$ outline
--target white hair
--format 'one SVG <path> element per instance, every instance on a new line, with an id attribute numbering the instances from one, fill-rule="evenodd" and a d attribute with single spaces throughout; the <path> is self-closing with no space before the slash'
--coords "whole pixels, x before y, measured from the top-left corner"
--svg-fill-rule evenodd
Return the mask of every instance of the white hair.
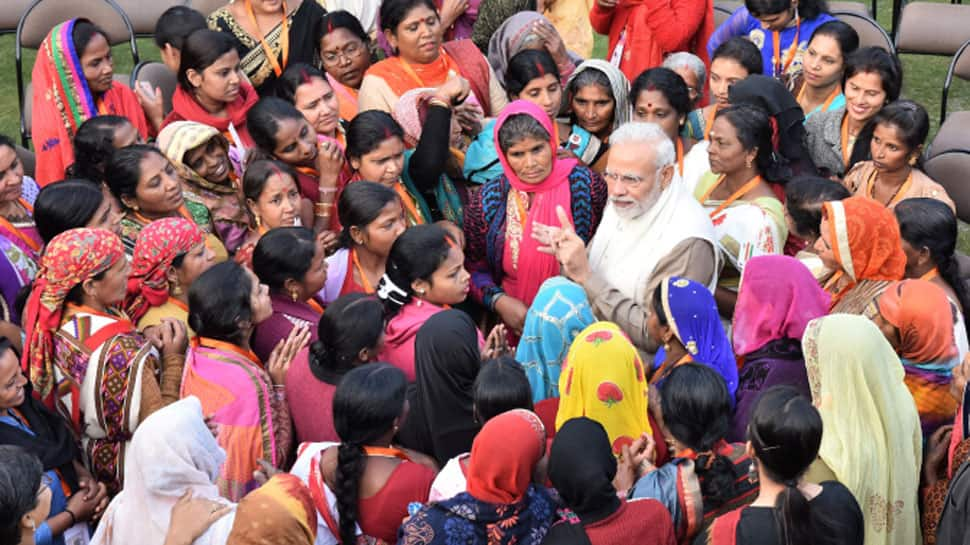
<path id="1" fill-rule="evenodd" d="M 697 56 L 691 53 L 682 51 L 670 54 L 662 63 L 662 67 L 674 70 L 680 67 L 686 67 L 695 73 L 699 85 L 703 88 L 706 77 L 706 68 L 704 62 Z"/>
<path id="2" fill-rule="evenodd" d="M 658 172 L 668 165 L 673 165 L 676 160 L 676 152 L 673 144 L 667 134 L 657 124 L 642 122 L 629 122 L 622 125 L 610 134 L 609 141 L 611 146 L 619 144 L 639 144 L 650 147 L 655 151 L 654 164 Z"/>

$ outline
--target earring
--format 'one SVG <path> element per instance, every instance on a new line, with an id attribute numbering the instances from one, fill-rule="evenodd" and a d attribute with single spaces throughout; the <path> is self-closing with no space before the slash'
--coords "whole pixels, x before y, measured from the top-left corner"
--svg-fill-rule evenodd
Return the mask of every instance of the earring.
<path id="1" fill-rule="evenodd" d="M 180 284 L 176 283 L 171 286 L 170 291 L 171 295 L 175 296 L 179 296 L 183 294 L 183 290 Z"/>
<path id="2" fill-rule="evenodd" d="M 137 204 L 133 204 L 131 207 L 133 211 L 138 212 L 140 209 L 138 205 Z"/>
<path id="3" fill-rule="evenodd" d="M 255 223 L 257 228 L 260 228 L 262 225 L 261 219 L 259 215 L 255 215 Z"/>
<path id="4" fill-rule="evenodd" d="M 746 161 L 746 167 L 750 169 L 752 166 L 752 162 L 750 158 L 747 158 Z"/>
<path id="5" fill-rule="evenodd" d="M 759 479 L 757 468 L 757 462 L 752 458 L 747 475 L 747 480 L 748 478 L 749 483 L 754 484 L 758 483 Z"/>
<path id="6" fill-rule="evenodd" d="M 290 296 L 293 302 L 297 302 L 299 297 L 299 293 L 295 290 L 290 290 Z"/>
<path id="7" fill-rule="evenodd" d="M 917 156 L 913 155 L 915 156 L 911 156 L 909 160 L 909 165 L 912 167 L 916 165 L 918 159 Z"/>

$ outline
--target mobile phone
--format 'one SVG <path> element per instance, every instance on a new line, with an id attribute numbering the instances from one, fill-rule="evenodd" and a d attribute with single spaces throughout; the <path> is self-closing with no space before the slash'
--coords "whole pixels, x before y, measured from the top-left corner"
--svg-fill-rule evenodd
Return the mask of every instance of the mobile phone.
<path id="1" fill-rule="evenodd" d="M 137 84 L 144 94 L 151 100 L 155 100 L 156 96 L 155 91 L 150 83 L 146 81 L 138 80 Z"/>

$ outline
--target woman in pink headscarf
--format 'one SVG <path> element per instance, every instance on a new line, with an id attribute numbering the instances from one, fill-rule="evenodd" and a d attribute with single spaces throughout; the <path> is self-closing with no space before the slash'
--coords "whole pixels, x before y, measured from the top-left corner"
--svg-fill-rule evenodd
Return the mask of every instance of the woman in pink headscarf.
<path id="1" fill-rule="evenodd" d="M 565 210 L 578 235 L 588 244 L 600 220 L 607 196 L 607 186 L 598 175 L 574 159 L 559 159 L 556 153 L 558 139 L 555 126 L 541 107 L 525 100 L 516 100 L 504 109 L 495 124 L 495 145 L 504 174 L 486 183 L 472 199 L 465 212 L 466 267 L 472 275 L 472 295 L 499 316 L 514 332 L 521 332 L 527 310 L 542 283 L 559 272 L 559 264 L 553 256 L 538 252 L 539 243 L 531 236 L 534 224 L 558 225 L 557 206 Z"/>
<path id="2" fill-rule="evenodd" d="M 810 398 L 810 391 L 800 341 L 809 322 L 828 313 L 831 298 L 819 285 L 808 268 L 798 260 L 787 256 L 771 255 L 752 258 L 745 266 L 736 305 L 733 326 L 733 345 L 735 353 L 742 362 L 736 394 L 736 409 L 732 427 L 728 437 L 729 441 L 745 441 L 749 418 L 761 393 L 774 385 L 793 386 Z"/>

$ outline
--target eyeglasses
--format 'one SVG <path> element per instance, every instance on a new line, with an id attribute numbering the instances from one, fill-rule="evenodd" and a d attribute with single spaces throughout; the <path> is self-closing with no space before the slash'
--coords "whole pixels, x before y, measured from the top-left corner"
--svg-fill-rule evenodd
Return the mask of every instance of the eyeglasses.
<path id="1" fill-rule="evenodd" d="M 632 174 L 620 174 L 606 170 L 602 173 L 602 177 L 608 182 L 614 182 L 619 181 L 628 187 L 636 187 L 643 183 L 646 179 L 644 177 Z"/>
<path id="2" fill-rule="evenodd" d="M 323 53 L 322 58 L 323 63 L 327 65 L 336 65 L 342 57 L 349 61 L 353 61 L 363 53 L 366 49 L 362 42 L 351 42 L 340 51 Z"/>

